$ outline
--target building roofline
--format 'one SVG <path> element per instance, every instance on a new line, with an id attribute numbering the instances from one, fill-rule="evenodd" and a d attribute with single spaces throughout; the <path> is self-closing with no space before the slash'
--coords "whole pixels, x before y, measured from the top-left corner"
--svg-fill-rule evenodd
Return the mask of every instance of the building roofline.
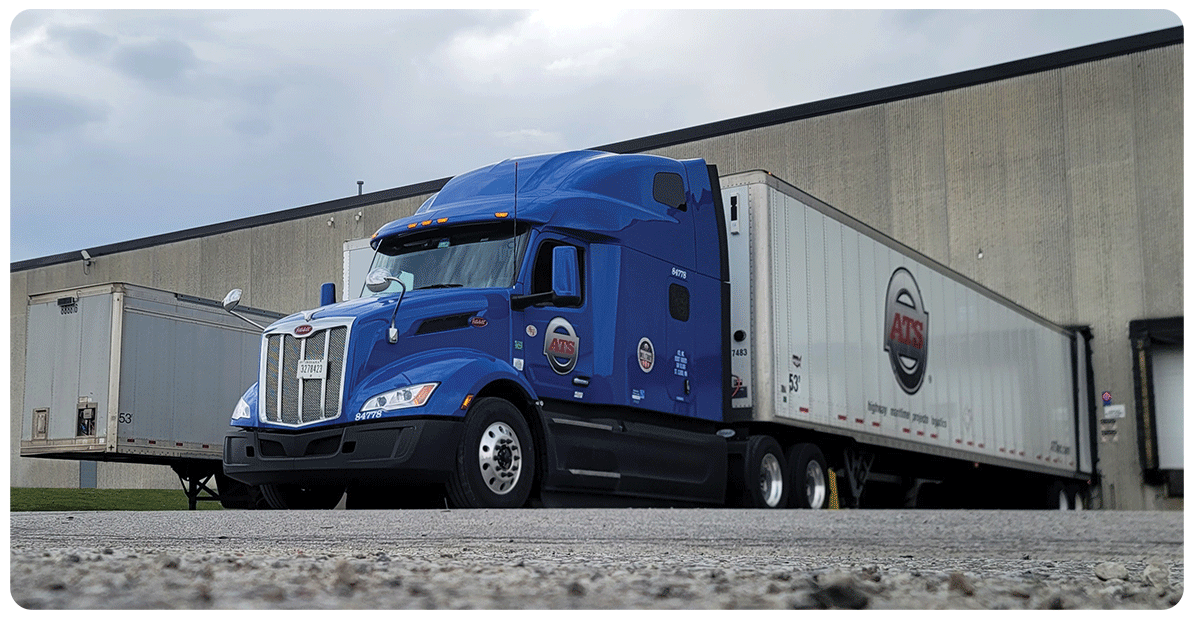
<path id="1" fill-rule="evenodd" d="M 799 120 L 983 84 L 1183 43 L 1183 26 L 1165 29 L 981 68 L 739 117 L 595 147 L 593 149 L 618 153 L 636 153 Z M 409 185 L 153 236 L 88 248 L 90 256 L 96 257 L 325 214 L 380 203 L 435 193 L 449 181 L 448 177 Z M 10 273 L 57 264 L 82 260 L 81 252 L 74 251 L 10 263 Z"/>

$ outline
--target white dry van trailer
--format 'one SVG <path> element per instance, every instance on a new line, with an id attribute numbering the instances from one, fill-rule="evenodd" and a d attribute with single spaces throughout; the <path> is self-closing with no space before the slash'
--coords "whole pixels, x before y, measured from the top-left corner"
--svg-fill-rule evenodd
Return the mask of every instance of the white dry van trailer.
<path id="1" fill-rule="evenodd" d="M 899 506 L 1084 507 L 1094 470 L 1095 437 L 1091 427 L 1089 330 L 1059 327 L 762 170 L 721 177 L 730 259 L 733 414 L 750 423 L 770 423 L 801 432 L 783 442 L 808 442 L 820 449 L 810 475 L 822 475 L 826 456 L 838 469 L 848 503 Z M 808 480 L 809 495 L 824 488 Z"/>
<path id="2" fill-rule="evenodd" d="M 168 465 L 178 474 L 193 510 L 197 501 L 219 498 L 226 507 L 250 507 L 248 488 L 221 475 L 222 445 L 231 405 L 257 376 L 261 331 L 222 309 L 220 302 L 122 283 L 109 283 L 30 296 L 28 304 L 21 456 L 32 457 Z M 242 308 L 243 314 L 265 325 L 281 315 Z M 215 476 L 217 489 L 209 487 Z"/>

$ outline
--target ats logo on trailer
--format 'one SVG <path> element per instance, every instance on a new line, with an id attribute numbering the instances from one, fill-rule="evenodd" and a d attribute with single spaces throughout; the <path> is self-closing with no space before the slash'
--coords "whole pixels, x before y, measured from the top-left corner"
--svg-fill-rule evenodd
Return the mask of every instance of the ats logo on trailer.
<path id="1" fill-rule="evenodd" d="M 902 389 L 909 394 L 915 394 L 921 387 L 927 362 L 928 313 L 925 308 L 916 281 L 907 269 L 900 267 L 895 270 L 888 285 L 885 306 L 885 329 L 887 333 L 884 348 L 896 378 Z"/>
<path id="2" fill-rule="evenodd" d="M 544 353 L 551 367 L 556 373 L 565 375 L 570 373 L 577 363 L 579 340 L 570 322 L 561 317 L 555 317 L 548 323 L 544 343 Z"/>

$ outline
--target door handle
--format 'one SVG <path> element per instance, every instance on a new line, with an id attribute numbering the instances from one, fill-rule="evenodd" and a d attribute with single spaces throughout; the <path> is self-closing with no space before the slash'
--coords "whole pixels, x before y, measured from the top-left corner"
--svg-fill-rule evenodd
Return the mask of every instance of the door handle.
<path id="1" fill-rule="evenodd" d="M 574 385 L 581 387 L 587 387 L 590 382 L 590 377 L 575 377 L 572 381 Z"/>

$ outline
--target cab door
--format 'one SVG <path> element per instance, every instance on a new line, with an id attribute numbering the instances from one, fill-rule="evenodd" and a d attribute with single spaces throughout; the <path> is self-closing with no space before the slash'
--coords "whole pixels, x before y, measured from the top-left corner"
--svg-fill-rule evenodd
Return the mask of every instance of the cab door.
<path id="1" fill-rule="evenodd" d="M 593 375 L 594 355 L 594 339 L 591 320 L 591 308 L 584 280 L 587 274 L 584 263 L 586 258 L 586 244 L 573 238 L 544 233 L 534 245 L 536 249 L 529 293 L 533 294 L 551 291 L 553 249 L 557 246 L 570 245 L 577 249 L 582 302 L 578 305 L 561 307 L 547 303 L 524 308 L 524 331 L 521 340 L 522 350 L 515 353 L 524 356 L 524 373 L 534 387 L 539 397 L 575 402 L 587 402 L 587 387 Z"/>

